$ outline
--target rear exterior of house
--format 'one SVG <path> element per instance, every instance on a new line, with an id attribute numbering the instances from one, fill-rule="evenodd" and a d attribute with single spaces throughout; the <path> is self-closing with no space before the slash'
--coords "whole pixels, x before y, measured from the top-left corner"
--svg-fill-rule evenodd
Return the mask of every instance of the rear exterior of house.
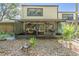
<path id="1" fill-rule="evenodd" d="M 17 34 L 22 33 L 21 30 L 22 31 L 25 32 L 27 34 L 33 34 L 39 36 L 41 36 L 46 35 L 46 36 L 50 35 L 54 35 L 55 33 L 56 31 L 57 33 L 58 28 L 58 24 L 60 20 L 58 18 L 58 6 L 56 5 L 22 5 L 22 7 L 21 11 L 22 9 L 21 14 L 21 20 L 18 22 L 23 25 L 22 26 L 21 28 L 19 24 L 17 28 L 16 26 L 16 29 L 20 29 L 21 31 L 20 31 L 16 30 Z"/>
<path id="2" fill-rule="evenodd" d="M 3 32 L 1 31 L 8 32 L 14 32 L 16 34 L 28 34 L 40 36 L 46 35 L 47 36 L 51 36 L 52 34 L 52 36 L 56 34 L 57 33 L 60 26 L 61 25 L 59 25 L 61 21 L 68 20 L 70 21 L 75 20 L 75 12 L 58 12 L 58 5 L 22 5 L 21 8 L 21 13 L 20 11 L 21 19 L 16 21 L 16 19 L 13 20 L 13 22 L 8 22 L 4 21 L 6 22 L 1 22 L 0 25 L 0 31 Z"/>

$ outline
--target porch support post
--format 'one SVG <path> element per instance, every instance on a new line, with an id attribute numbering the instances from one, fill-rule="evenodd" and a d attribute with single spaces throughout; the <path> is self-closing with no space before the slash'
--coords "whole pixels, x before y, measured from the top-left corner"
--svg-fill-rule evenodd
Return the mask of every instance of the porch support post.
<path id="1" fill-rule="evenodd" d="M 38 24 L 36 24 L 36 36 L 38 36 Z"/>
<path id="2" fill-rule="evenodd" d="M 25 22 L 23 22 L 23 30 L 25 33 Z"/>

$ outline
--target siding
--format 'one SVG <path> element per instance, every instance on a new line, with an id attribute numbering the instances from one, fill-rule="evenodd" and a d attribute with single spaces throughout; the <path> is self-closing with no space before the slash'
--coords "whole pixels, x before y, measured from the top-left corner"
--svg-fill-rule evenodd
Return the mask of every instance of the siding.
<path id="1" fill-rule="evenodd" d="M 14 32 L 14 24 L 12 23 L 0 23 L 0 32 Z"/>
<path id="2" fill-rule="evenodd" d="M 15 29 L 14 30 L 15 34 L 18 34 L 23 32 L 23 23 L 17 22 L 15 24 Z"/>

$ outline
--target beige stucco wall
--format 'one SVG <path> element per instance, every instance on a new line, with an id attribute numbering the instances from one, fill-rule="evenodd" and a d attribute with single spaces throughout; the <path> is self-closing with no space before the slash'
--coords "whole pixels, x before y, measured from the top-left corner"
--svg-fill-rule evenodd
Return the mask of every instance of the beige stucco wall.
<path id="1" fill-rule="evenodd" d="M 58 19 L 62 19 L 62 14 L 73 14 L 73 18 L 75 19 L 75 13 L 73 12 L 58 12 Z"/>
<path id="2" fill-rule="evenodd" d="M 58 13 L 58 19 L 62 19 L 62 13 Z"/>
<path id="3" fill-rule="evenodd" d="M 22 19 L 57 19 L 57 17 L 58 7 L 56 6 L 50 6 L 52 7 L 44 6 L 22 6 L 22 9 L 21 13 Z M 27 16 L 27 8 L 43 8 L 43 16 Z"/>

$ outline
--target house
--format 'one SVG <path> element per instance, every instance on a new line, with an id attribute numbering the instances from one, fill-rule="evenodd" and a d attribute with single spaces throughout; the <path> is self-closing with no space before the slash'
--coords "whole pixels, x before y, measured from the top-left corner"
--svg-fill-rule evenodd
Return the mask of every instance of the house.
<path id="1" fill-rule="evenodd" d="M 19 20 L 19 23 L 23 25 L 22 28 L 18 28 L 19 26 L 15 29 L 19 29 L 20 29 L 27 34 L 33 34 L 39 36 L 48 36 L 48 35 L 52 36 L 56 34 L 58 29 L 58 25 L 60 21 L 63 21 L 60 19 L 58 19 L 58 6 L 56 5 L 22 5 L 21 18 L 21 20 Z M 16 32 L 20 33 L 21 31 L 18 32 L 18 30 Z"/>
<path id="2" fill-rule="evenodd" d="M 70 21 L 75 19 L 74 15 L 75 17 L 75 13 L 73 12 L 59 12 L 58 9 L 58 5 L 21 5 L 21 13 L 20 11 L 21 19 L 20 20 L 14 19 L 14 22 L 3 22 L 5 23 L 1 22 L 0 24 L 3 24 L 1 25 L 0 26 L 0 31 L 10 32 L 14 32 L 16 34 L 28 34 L 40 36 L 51 36 L 56 35 L 57 32 L 58 34 L 58 30 L 60 22 L 67 20 L 71 20 Z M 4 24 L 6 25 L 3 25 Z"/>

